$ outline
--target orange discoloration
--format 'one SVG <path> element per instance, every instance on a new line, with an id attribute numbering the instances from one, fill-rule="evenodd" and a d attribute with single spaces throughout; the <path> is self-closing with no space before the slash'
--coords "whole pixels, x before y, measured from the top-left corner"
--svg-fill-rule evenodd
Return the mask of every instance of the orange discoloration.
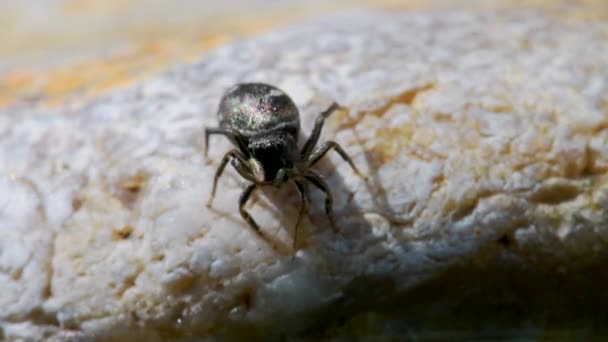
<path id="1" fill-rule="evenodd" d="M 18 71 L 7 74 L 4 78 L 0 77 L 0 107 L 22 100 L 26 94 L 34 94 L 41 99 L 42 103 L 49 105 L 58 104 L 74 95 L 83 96 L 97 96 L 115 88 L 156 73 L 166 67 L 170 63 L 183 62 L 197 58 L 203 51 L 228 41 L 231 36 L 224 34 L 189 39 L 189 44 L 179 42 L 170 44 L 163 41 L 149 41 L 130 52 L 112 56 L 98 60 L 90 60 L 48 71 Z"/>
<path id="2" fill-rule="evenodd" d="M 5 80 L 0 79 L 0 106 L 6 105 L 10 103 L 12 98 L 13 98 L 18 94 L 22 94 L 26 93 L 28 89 L 32 89 L 34 85 L 36 77 L 34 73 L 26 71 L 18 71 L 16 72 L 10 73 L 3 79 Z"/>
<path id="3" fill-rule="evenodd" d="M 34 75 L 30 72 L 25 71 L 16 72 L 12 73 L 7 76 L 3 85 L 8 88 L 16 89 L 20 89 L 28 87 L 32 85 L 34 81 Z"/>
<path id="4" fill-rule="evenodd" d="M 192 61 L 200 56 L 203 51 L 224 43 L 235 37 L 249 36 L 271 28 L 297 21 L 307 17 L 346 8 L 356 4 L 377 8 L 394 10 L 449 7 L 454 5 L 452 1 L 435 1 L 431 3 L 419 0 L 400 1 L 394 0 L 371 1 L 367 0 L 331 1 L 311 6 L 300 5 L 271 7 L 262 9 L 255 15 L 240 13 L 236 7 L 233 11 L 218 12 L 218 16 L 187 16 L 177 24 L 161 20 L 141 19 L 142 9 L 158 14 L 166 5 L 161 2 L 106 0 L 66 0 L 47 14 L 58 26 L 44 30 L 30 22 L 36 16 L 16 10 L 20 8 L 8 6 L 0 16 L 0 24 L 13 29 L 0 32 L 1 49 L 6 57 L 16 61 L 28 55 L 36 65 L 45 65 L 45 50 L 60 55 L 75 55 L 75 51 L 93 51 L 106 48 L 111 51 L 116 44 L 134 47 L 131 52 L 115 53 L 101 59 L 91 59 L 72 64 L 64 64 L 54 69 L 40 69 L 36 71 L 26 71 L 22 69 L 0 73 L 0 107 L 28 99 L 35 99 L 48 106 L 74 98 L 85 99 L 154 74 L 170 64 Z M 553 0 L 532 0 L 524 3 L 555 14 L 557 20 L 585 20 L 607 17 L 608 10 L 604 0 L 581 0 L 568 11 L 557 11 Z M 460 3 L 460 8 L 477 8 L 481 7 L 506 8 L 519 7 L 508 1 L 498 1 L 486 6 L 473 1 Z M 417 90 L 403 94 L 396 102 L 407 103 L 416 107 L 415 98 Z M 89 22 L 99 23 L 108 20 L 117 26 L 92 25 L 91 32 L 78 26 Z M 167 17 L 179 16 L 185 9 L 168 7 Z M 137 21 L 131 20 L 136 14 L 140 16 Z"/>

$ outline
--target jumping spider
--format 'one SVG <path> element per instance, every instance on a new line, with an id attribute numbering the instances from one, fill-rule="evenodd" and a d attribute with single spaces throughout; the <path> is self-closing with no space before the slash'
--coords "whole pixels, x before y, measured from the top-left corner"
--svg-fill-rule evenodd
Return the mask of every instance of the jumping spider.
<path id="1" fill-rule="evenodd" d="M 295 226 L 293 245 L 295 251 L 298 229 L 303 216 L 307 213 L 309 202 L 307 184 L 311 183 L 326 194 L 325 207 L 332 229 L 336 229 L 332 208 L 333 199 L 327 184 L 318 174 L 310 169 L 316 163 L 331 149 L 335 149 L 357 174 L 360 174 L 352 160 L 336 141 L 328 141 L 316 148 L 325 119 L 341 106 L 334 103 L 318 116 L 311 134 L 299 152 L 297 145 L 300 127 L 300 121 L 298 109 L 288 95 L 276 87 L 261 83 L 244 83 L 235 85 L 223 95 L 218 110 L 219 128 L 205 128 L 205 156 L 207 156 L 210 135 L 217 134 L 226 136 L 236 148 L 231 150 L 225 154 L 216 172 L 211 193 L 207 205 L 211 207 L 216 191 L 217 182 L 229 161 L 240 175 L 251 182 L 242 193 L 239 200 L 239 210 L 242 217 L 257 233 L 261 235 L 260 227 L 245 209 L 245 205 L 255 189 L 265 185 L 272 185 L 279 188 L 289 180 L 294 182 L 301 196 L 302 204 Z"/>

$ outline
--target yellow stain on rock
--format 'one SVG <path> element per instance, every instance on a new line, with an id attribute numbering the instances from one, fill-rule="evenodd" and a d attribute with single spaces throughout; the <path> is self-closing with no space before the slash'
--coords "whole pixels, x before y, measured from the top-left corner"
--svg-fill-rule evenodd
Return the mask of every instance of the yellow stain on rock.
<path id="1" fill-rule="evenodd" d="M 400 1 L 394 0 L 339 0 L 303 5 L 294 4 L 280 8 L 260 8 L 255 15 L 246 15 L 237 11 L 231 14 L 219 15 L 211 20 L 202 22 L 193 16 L 178 24 L 151 20 L 133 23 L 129 19 L 143 6 L 154 6 L 155 1 L 132 0 L 126 1 L 66 0 L 56 15 L 65 16 L 67 24 L 81 25 L 90 18 L 92 23 L 99 25 L 103 18 L 113 18 L 117 27 L 104 28 L 94 27 L 92 33 L 93 40 L 85 33 L 78 33 L 79 26 L 65 32 L 60 30 L 36 31 L 29 35 L 21 34 L 19 17 L 0 13 L 0 23 L 9 23 L 8 29 L 0 33 L 0 39 L 7 42 L 2 47 L 8 55 L 15 59 L 31 50 L 57 52 L 68 57 L 83 44 L 82 50 L 98 49 L 110 46 L 118 38 L 132 49 L 125 52 L 111 52 L 104 57 L 85 57 L 76 62 L 66 62 L 43 68 L 32 62 L 0 74 L 0 107 L 25 101 L 36 101 L 44 105 L 55 105 L 71 99 L 83 100 L 155 74 L 172 64 L 187 62 L 197 59 L 204 51 L 225 43 L 236 37 L 248 36 L 311 16 L 356 6 L 361 6 L 389 10 L 408 10 L 426 8 L 526 8 L 545 9 L 556 16 L 556 20 L 569 20 L 582 21 L 608 18 L 608 4 L 602 0 L 556 1 L 542 0 L 529 0 L 516 5 L 509 1 L 498 0 L 483 6 L 474 1 L 462 1 L 456 6 L 454 1 L 444 0 L 425 1 L 419 0 Z"/>
<path id="2" fill-rule="evenodd" d="M 191 40 L 189 44 L 171 44 L 161 41 L 154 41 L 143 44 L 132 51 L 99 59 L 92 59 L 46 71 L 19 70 L 9 73 L 0 79 L 0 106 L 5 106 L 18 101 L 33 97 L 39 99 L 45 105 L 55 105 L 74 96 L 97 96 L 117 87 L 129 84 L 131 82 L 156 73 L 161 70 L 170 63 L 177 61 L 185 62 L 195 58 L 203 51 L 226 42 L 230 36 L 220 34 L 213 36 Z"/>

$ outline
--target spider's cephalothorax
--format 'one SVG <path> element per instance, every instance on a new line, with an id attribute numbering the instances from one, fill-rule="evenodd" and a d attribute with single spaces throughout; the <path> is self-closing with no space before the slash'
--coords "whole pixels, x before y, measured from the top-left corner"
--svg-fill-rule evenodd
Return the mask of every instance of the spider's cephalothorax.
<path id="1" fill-rule="evenodd" d="M 216 190 L 217 182 L 229 160 L 241 177 L 253 182 L 243 192 L 239 201 L 240 214 L 257 233 L 261 233 L 258 225 L 244 208 L 250 196 L 257 187 L 265 185 L 273 185 L 279 187 L 289 180 L 293 180 L 300 193 L 302 204 L 294 232 L 294 248 L 297 238 L 297 232 L 301 219 L 307 213 L 309 199 L 306 184 L 311 183 L 326 194 L 325 208 L 331 224 L 335 228 L 332 209 L 333 200 L 328 185 L 318 174 L 309 168 L 317 162 L 333 147 L 350 165 L 355 172 L 359 173 L 351 159 L 335 141 L 328 141 L 316 147 L 325 119 L 334 111 L 340 108 L 335 102 L 317 117 L 312 133 L 299 152 L 297 145 L 300 126 L 298 109 L 288 95 L 276 87 L 260 83 L 243 83 L 230 88 L 221 99 L 218 112 L 220 128 L 205 128 L 205 155 L 207 155 L 209 134 L 219 134 L 227 136 L 236 148 L 225 154 L 215 175 L 211 194 L 207 205 L 211 206 Z"/>

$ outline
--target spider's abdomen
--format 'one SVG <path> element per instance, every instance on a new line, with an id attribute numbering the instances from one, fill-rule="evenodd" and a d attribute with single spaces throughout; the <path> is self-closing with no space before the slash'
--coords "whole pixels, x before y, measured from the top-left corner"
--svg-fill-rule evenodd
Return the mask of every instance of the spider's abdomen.
<path id="1" fill-rule="evenodd" d="M 221 99 L 218 112 L 220 127 L 225 128 L 231 128 L 237 131 L 245 138 L 277 132 L 287 133 L 297 140 L 300 127 L 299 113 L 296 106 L 287 94 L 273 86 L 261 83 L 242 83 L 230 88 Z"/>

